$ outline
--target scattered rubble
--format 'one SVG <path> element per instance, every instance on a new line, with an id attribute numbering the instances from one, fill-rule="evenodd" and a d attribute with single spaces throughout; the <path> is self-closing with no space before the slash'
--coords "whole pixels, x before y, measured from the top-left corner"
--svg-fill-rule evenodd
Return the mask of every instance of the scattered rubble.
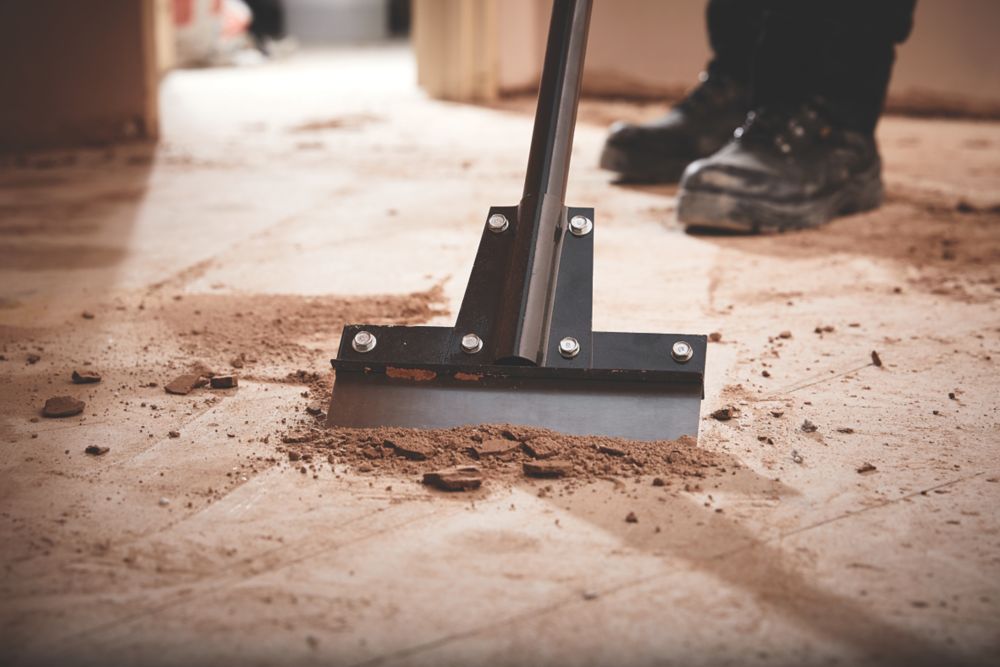
<path id="1" fill-rule="evenodd" d="M 714 411 L 709 415 L 714 419 L 720 421 L 728 421 L 739 415 L 739 410 L 731 405 Z"/>
<path id="2" fill-rule="evenodd" d="M 167 393 L 179 395 L 187 395 L 196 388 L 205 386 L 210 381 L 205 377 L 196 373 L 192 373 L 179 376 L 163 387 Z"/>
<path id="3" fill-rule="evenodd" d="M 210 387 L 213 389 L 228 389 L 238 387 L 238 378 L 234 375 L 216 375 L 210 378 Z"/>
<path id="4" fill-rule="evenodd" d="M 42 412 L 42 416 L 50 418 L 63 418 L 77 415 L 83 412 L 85 406 L 85 402 L 70 396 L 56 396 L 48 399 L 45 403 Z"/>
<path id="5" fill-rule="evenodd" d="M 74 384 L 83 384 L 98 383 L 102 381 L 102 377 L 97 371 L 87 370 L 80 371 L 78 370 L 74 370 L 71 375 L 71 379 Z"/>
<path id="6" fill-rule="evenodd" d="M 484 479 L 476 466 L 459 466 L 425 473 L 423 477 L 423 483 L 442 490 L 451 491 L 462 491 L 479 489 Z"/>
<path id="7" fill-rule="evenodd" d="M 803 432 L 808 433 L 813 433 L 818 431 L 818 426 L 809 420 L 805 419 L 800 427 Z"/>
<path id="8" fill-rule="evenodd" d="M 549 459 L 550 460 L 532 461 L 524 461 L 523 466 L 524 474 L 529 477 L 549 478 L 558 477 L 564 477 L 572 472 L 572 463 L 568 461 Z"/>

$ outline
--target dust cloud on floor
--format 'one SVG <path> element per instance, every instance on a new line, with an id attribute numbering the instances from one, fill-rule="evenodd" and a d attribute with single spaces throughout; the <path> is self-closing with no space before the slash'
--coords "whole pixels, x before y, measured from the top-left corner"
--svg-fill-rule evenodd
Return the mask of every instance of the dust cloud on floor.
<path id="1" fill-rule="evenodd" d="M 686 234 L 674 222 L 675 188 L 612 184 L 595 166 L 607 120 L 652 116 L 659 107 L 590 101 L 581 109 L 569 203 L 596 206 L 595 326 L 599 329 L 712 333 L 700 439 L 666 444 L 573 438 L 505 423 L 428 432 L 321 429 L 332 380 L 329 364 L 345 322 L 451 324 L 489 206 L 517 200 L 530 134 L 530 105 L 516 99 L 496 110 L 435 103 L 412 88 L 405 52 L 372 50 L 248 70 L 179 72 L 165 83 L 164 142 L 155 149 L 137 146 L 4 158 L 0 182 L 0 662 L 207 664 L 235 661 L 292 664 L 639 664 L 670 654 L 683 664 L 987 664 L 1000 658 L 1000 562 L 997 366 L 1000 357 L 1000 124 L 887 118 L 879 129 L 888 193 L 884 207 L 813 231 L 764 238 Z M 362 86 L 349 100 L 337 91 Z"/>

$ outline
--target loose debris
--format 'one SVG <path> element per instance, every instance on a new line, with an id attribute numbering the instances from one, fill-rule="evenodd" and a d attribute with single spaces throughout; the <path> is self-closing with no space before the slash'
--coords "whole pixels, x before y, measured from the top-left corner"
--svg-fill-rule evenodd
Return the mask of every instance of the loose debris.
<path id="1" fill-rule="evenodd" d="M 502 438 L 494 438 L 481 443 L 474 444 L 469 449 L 470 453 L 477 458 L 489 456 L 502 456 L 510 454 L 521 447 L 521 443 L 515 440 L 510 440 Z"/>
<path id="2" fill-rule="evenodd" d="M 638 519 L 635 513 L 631 511 L 626 515 L 625 520 L 628 523 L 638 523 Z"/>
<path id="3" fill-rule="evenodd" d="M 210 387 L 213 389 L 228 389 L 238 387 L 238 378 L 234 375 L 217 375 L 210 378 Z"/>
<path id="4" fill-rule="evenodd" d="M 865 462 L 855 470 L 858 474 L 866 474 L 874 472 L 878 469 L 872 463 Z"/>
<path id="5" fill-rule="evenodd" d="M 195 389 L 207 385 L 209 380 L 196 372 L 179 376 L 163 387 L 167 393 L 179 395 L 186 395 Z"/>
<path id="6" fill-rule="evenodd" d="M 474 466 L 461 466 L 424 473 L 422 483 L 447 491 L 462 491 L 478 489 L 482 484 L 483 478 L 478 467 Z"/>
<path id="7" fill-rule="evenodd" d="M 26 356 L 26 362 L 32 365 L 37 363 L 42 358 L 37 354 L 31 353 Z"/>
<path id="8" fill-rule="evenodd" d="M 701 479 L 725 472 L 724 455 L 699 448 L 693 438 L 683 437 L 675 441 L 636 441 L 598 436 L 569 436 L 545 429 L 502 424 L 469 426 L 430 430 L 389 427 L 364 429 L 328 428 L 301 422 L 281 438 L 284 456 L 294 462 L 309 456 L 314 461 L 325 461 L 338 472 L 345 469 L 351 472 L 399 476 L 417 476 L 418 481 L 424 474 L 475 467 L 481 479 L 507 483 L 534 477 L 564 479 L 567 490 L 580 484 L 615 478 L 659 477 L 665 487 L 670 480 Z M 437 479 L 433 474 L 428 483 L 435 484 Z M 618 456 L 606 453 L 611 451 L 622 452 Z"/>
<path id="9" fill-rule="evenodd" d="M 526 476 L 531 477 L 545 478 L 560 477 L 566 476 L 572 472 L 572 465 L 570 462 L 561 460 L 544 460 L 542 461 L 525 461 L 523 464 L 523 470 Z"/>
<path id="10" fill-rule="evenodd" d="M 98 372 L 89 370 L 78 371 L 80 370 L 74 370 L 71 375 L 71 379 L 74 384 L 82 384 L 99 383 L 102 378 Z"/>
<path id="11" fill-rule="evenodd" d="M 797 450 L 793 449 L 791 452 L 791 457 L 792 461 L 798 464 L 803 464 L 804 459 L 801 455 Z"/>
<path id="12" fill-rule="evenodd" d="M 800 427 L 803 432 L 808 433 L 813 433 L 818 431 L 818 426 L 811 422 L 809 419 L 805 419 Z"/>
<path id="13" fill-rule="evenodd" d="M 855 432 L 853 428 L 849 427 L 841 427 L 836 429 L 837 432 L 844 434 L 852 434 Z"/>
<path id="14" fill-rule="evenodd" d="M 739 410 L 731 405 L 714 411 L 709 415 L 714 419 L 720 421 L 728 421 L 739 415 Z"/>
<path id="15" fill-rule="evenodd" d="M 877 367 L 882 367 L 883 363 L 878 352 L 872 349 L 871 356 L 872 364 Z"/>
<path id="16" fill-rule="evenodd" d="M 48 399 L 45 403 L 42 412 L 43 416 L 49 418 L 61 418 L 73 416 L 81 414 L 85 407 L 85 402 L 69 396 L 57 396 Z"/>
<path id="17" fill-rule="evenodd" d="M 709 342 L 720 342 L 722 339 L 722 334 L 719 332 L 711 332 L 708 336 Z"/>
<path id="18" fill-rule="evenodd" d="M 84 452 L 89 455 L 96 456 L 101 456 L 109 452 L 111 448 L 104 446 L 90 445 L 85 448 Z"/>

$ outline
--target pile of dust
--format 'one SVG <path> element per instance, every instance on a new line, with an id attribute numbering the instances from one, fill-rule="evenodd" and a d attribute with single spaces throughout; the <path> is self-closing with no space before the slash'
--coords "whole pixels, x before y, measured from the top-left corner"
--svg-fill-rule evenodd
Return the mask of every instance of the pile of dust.
<path id="1" fill-rule="evenodd" d="M 657 487 L 688 480 L 688 487 L 711 475 L 723 474 L 731 463 L 718 454 L 699 448 L 693 438 L 683 437 L 674 441 L 637 441 L 599 436 L 569 436 L 546 429 L 505 424 L 489 424 L 441 429 L 420 429 L 385 427 L 364 429 L 324 428 L 318 425 L 302 424 L 282 436 L 282 450 L 304 474 L 325 463 L 344 468 L 355 473 L 391 476 L 421 476 L 440 469 L 475 466 L 485 482 L 513 483 L 524 476 L 565 478 L 569 487 L 602 479 L 635 478 L 638 482 L 650 478 Z"/>
<path id="2" fill-rule="evenodd" d="M 319 356 L 328 358 L 335 353 L 330 342 L 340 335 L 343 326 L 350 323 L 395 324 L 408 325 L 422 323 L 446 312 L 442 287 L 436 286 L 429 290 L 409 294 L 356 297 L 249 294 L 183 294 L 146 307 L 173 332 L 171 336 L 183 354 L 217 369 L 230 366 L 248 374 L 256 370 L 268 372 L 275 368 L 314 364 Z"/>

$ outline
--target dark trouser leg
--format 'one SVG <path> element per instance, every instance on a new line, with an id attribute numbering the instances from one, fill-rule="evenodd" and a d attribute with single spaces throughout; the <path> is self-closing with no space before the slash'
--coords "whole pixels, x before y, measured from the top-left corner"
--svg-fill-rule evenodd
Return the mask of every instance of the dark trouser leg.
<path id="1" fill-rule="evenodd" d="M 796 104 L 815 96 L 821 96 L 827 102 L 832 120 L 840 125 L 862 132 L 873 132 L 881 112 L 895 56 L 895 45 L 905 40 L 910 33 L 915 0 L 771 0 L 763 24 L 763 29 L 753 69 L 754 107 L 767 107 L 786 104 Z"/>
<path id="2" fill-rule="evenodd" d="M 250 32 L 259 43 L 264 38 L 280 39 L 285 36 L 285 18 L 283 0 L 245 0 L 253 13 L 253 18 L 250 28 Z"/>
<path id="3" fill-rule="evenodd" d="M 706 22 L 709 40 L 713 53 L 713 59 L 709 65 L 709 73 L 722 73 L 741 82 L 749 84 L 752 71 L 752 65 L 762 29 L 767 0 L 709 0 L 706 9 Z"/>

